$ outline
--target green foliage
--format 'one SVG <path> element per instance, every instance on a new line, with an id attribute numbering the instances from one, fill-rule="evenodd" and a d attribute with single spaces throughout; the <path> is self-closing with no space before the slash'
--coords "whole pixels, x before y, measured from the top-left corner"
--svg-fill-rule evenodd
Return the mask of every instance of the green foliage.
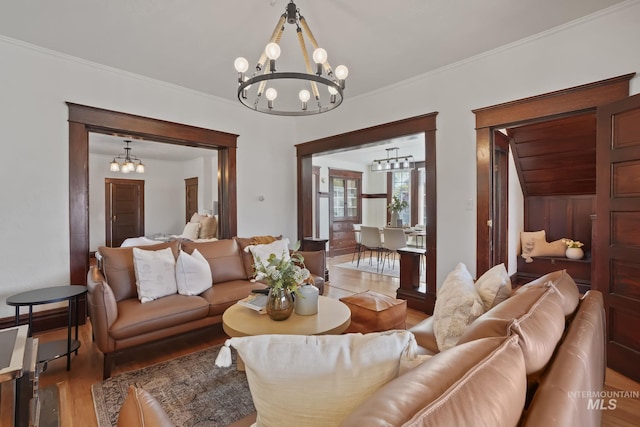
<path id="1" fill-rule="evenodd" d="M 400 199 L 397 195 L 393 195 L 395 196 L 392 196 L 392 201 L 388 206 L 388 210 L 393 213 L 398 213 L 405 209 L 409 206 L 408 202 L 404 200 L 400 200 Z"/>

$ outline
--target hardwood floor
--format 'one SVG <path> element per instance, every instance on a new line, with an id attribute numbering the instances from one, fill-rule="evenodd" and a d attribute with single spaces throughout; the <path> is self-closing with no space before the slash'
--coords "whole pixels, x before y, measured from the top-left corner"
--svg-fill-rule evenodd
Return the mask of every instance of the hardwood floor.
<path id="1" fill-rule="evenodd" d="M 78 355 L 72 358 L 71 370 L 67 373 L 65 358 L 50 363 L 46 372 L 41 375 L 40 387 L 57 386 L 60 398 L 60 427 L 97 427 L 91 393 L 91 385 L 101 381 L 102 367 L 102 355 L 92 341 L 91 326 L 88 322 L 79 329 L 81 345 Z M 122 372 L 140 368 L 222 343 L 227 339 L 220 325 L 151 345 L 145 346 L 141 349 L 129 352 L 117 359 L 112 374 L 116 375 Z M 328 259 L 331 282 L 326 286 L 325 296 L 336 298 L 367 290 L 371 290 L 393 296 L 399 284 L 399 279 L 386 276 L 332 267 L 331 265 L 351 261 L 351 254 Z M 635 426 L 640 424 L 640 399 L 618 399 L 616 410 L 603 411 L 603 426 Z M 608 369 L 606 379 L 606 390 L 640 391 L 640 384 Z M 35 335 L 43 342 L 60 339 L 66 339 L 66 328 Z M 428 316 L 423 313 L 409 308 L 407 318 L 407 327 L 411 327 Z M 3 405 L 0 415 L 0 425 L 11 425 L 10 413 Z M 6 385 L 2 390 L 4 396 Z"/>

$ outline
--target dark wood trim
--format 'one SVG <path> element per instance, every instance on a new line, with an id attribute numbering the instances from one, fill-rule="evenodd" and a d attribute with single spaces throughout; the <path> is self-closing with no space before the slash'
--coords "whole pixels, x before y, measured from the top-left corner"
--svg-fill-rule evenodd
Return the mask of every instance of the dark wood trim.
<path id="1" fill-rule="evenodd" d="M 321 153 L 327 154 L 375 145 L 381 141 L 397 137 L 420 133 L 425 133 L 426 177 L 427 208 L 426 241 L 426 283 L 426 292 L 412 291 L 418 299 L 425 300 L 425 307 L 429 307 L 431 301 L 435 301 L 437 278 L 437 204 L 436 161 L 436 119 L 438 112 L 428 114 L 328 137 L 296 145 L 297 161 L 297 200 L 298 240 L 310 235 L 312 228 L 312 218 L 309 211 L 305 207 L 309 205 L 311 195 L 312 155 Z"/>
<path id="2" fill-rule="evenodd" d="M 636 73 L 631 73 L 625 75 L 557 91 L 483 108 L 472 110 L 476 117 L 477 200 L 477 259 L 476 270 L 479 275 L 491 268 L 491 229 L 487 222 L 491 218 L 493 150 L 493 137 L 492 133 L 494 129 L 571 115 L 584 111 L 594 111 L 597 106 L 627 97 L 629 93 L 629 81 Z"/>
<path id="3" fill-rule="evenodd" d="M 387 199 L 387 194 L 385 193 L 376 193 L 374 194 L 362 194 L 362 198 L 365 199 Z"/>
<path id="4" fill-rule="evenodd" d="M 67 102 L 69 117 L 69 220 L 70 242 L 70 282 L 74 284 L 86 284 L 86 277 L 89 267 L 89 221 L 88 138 L 89 132 L 122 135 L 134 138 L 144 138 L 160 142 L 218 149 L 219 169 L 218 191 L 220 206 L 219 220 L 221 237 L 228 238 L 237 234 L 236 157 L 237 135 L 171 122 Z"/>
<path id="5" fill-rule="evenodd" d="M 319 237 L 320 233 L 320 223 L 319 219 L 320 217 L 320 181 L 320 174 L 321 168 L 318 166 L 313 166 L 312 169 L 313 179 L 313 183 L 316 189 L 313 199 L 315 204 L 314 213 L 316 219 L 315 223 L 315 227 L 313 236 Z M 328 278 L 328 272 L 327 275 Z"/>

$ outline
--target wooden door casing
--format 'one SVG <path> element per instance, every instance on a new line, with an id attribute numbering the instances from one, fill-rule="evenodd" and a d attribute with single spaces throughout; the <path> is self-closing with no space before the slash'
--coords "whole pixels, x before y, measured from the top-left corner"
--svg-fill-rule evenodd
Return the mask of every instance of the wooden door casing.
<path id="1" fill-rule="evenodd" d="M 603 293 L 607 323 L 607 359 L 609 367 L 636 381 L 640 381 L 640 94 L 599 107 L 597 118 L 597 166 L 596 175 L 597 189 L 595 267 L 596 279 L 592 285 Z"/>
<path id="2" fill-rule="evenodd" d="M 106 245 L 110 247 L 119 247 L 126 238 L 144 236 L 144 180 L 126 180 L 110 178 L 105 178 L 105 213 L 106 235 Z"/>

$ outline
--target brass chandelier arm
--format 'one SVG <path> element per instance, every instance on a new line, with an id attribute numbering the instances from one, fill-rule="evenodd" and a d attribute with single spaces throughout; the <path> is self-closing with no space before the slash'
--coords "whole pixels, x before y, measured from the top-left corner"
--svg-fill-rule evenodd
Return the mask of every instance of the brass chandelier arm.
<path id="1" fill-rule="evenodd" d="M 297 31 L 298 40 L 300 45 L 301 50 L 304 60 L 307 71 L 309 74 L 313 74 L 313 69 L 311 65 L 305 43 L 303 35 L 301 31 Z M 316 82 L 312 81 L 310 82 L 313 94 L 316 100 L 319 100 L 319 91 Z"/>
<path id="2" fill-rule="evenodd" d="M 301 15 L 299 20 L 302 28 L 303 28 L 312 45 L 314 49 L 318 49 L 319 46 L 308 25 L 305 18 Z M 332 69 L 330 65 L 328 59 L 323 65 L 324 70 L 326 74 L 330 76 L 333 74 Z"/>
<path id="3" fill-rule="evenodd" d="M 273 31 L 268 43 L 274 42 L 279 44 L 281 38 L 284 30 L 284 23 L 286 19 L 286 14 L 282 14 L 276 26 Z M 256 66 L 256 71 L 261 71 L 263 68 L 267 58 L 264 49 L 261 55 Z"/>

